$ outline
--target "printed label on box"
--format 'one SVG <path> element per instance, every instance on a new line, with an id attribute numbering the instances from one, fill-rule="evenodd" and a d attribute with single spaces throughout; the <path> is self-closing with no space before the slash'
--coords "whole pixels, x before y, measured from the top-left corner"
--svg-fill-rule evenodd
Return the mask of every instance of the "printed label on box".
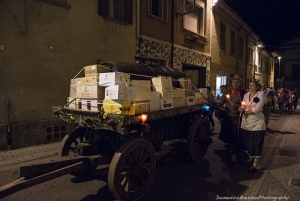
<path id="1" fill-rule="evenodd" d="M 195 99 L 194 96 L 189 96 L 187 97 L 186 98 L 186 102 L 188 106 L 197 104 L 195 103 Z"/>
<path id="2" fill-rule="evenodd" d="M 173 102 L 172 98 L 165 98 L 161 99 L 161 108 L 162 110 L 169 109 L 173 108 Z"/>
<path id="3" fill-rule="evenodd" d="M 109 72 L 107 73 L 100 73 L 99 76 L 99 85 L 102 86 L 111 86 L 116 85 L 123 84 L 127 83 L 129 85 L 130 80 L 130 76 L 131 75 L 122 73 L 114 72 Z"/>
<path id="4" fill-rule="evenodd" d="M 119 99 L 135 101 L 136 94 L 135 90 L 136 89 L 132 87 L 128 87 L 125 85 L 113 85 L 115 86 L 110 86 L 105 88 L 105 99 Z"/>

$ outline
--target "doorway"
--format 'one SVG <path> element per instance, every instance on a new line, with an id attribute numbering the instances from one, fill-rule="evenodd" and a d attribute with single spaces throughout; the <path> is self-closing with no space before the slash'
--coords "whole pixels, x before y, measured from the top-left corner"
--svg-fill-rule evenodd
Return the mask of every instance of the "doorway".
<path id="1" fill-rule="evenodd" d="M 192 83 L 195 88 L 204 88 L 206 85 L 206 69 L 205 67 L 189 64 L 183 64 L 183 71 L 186 75 L 189 79 L 190 78 Z"/>

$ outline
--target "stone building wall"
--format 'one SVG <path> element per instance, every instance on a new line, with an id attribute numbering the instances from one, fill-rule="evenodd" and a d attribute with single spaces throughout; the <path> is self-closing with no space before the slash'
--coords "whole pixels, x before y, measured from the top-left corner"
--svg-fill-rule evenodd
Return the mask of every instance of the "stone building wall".
<path id="1" fill-rule="evenodd" d="M 70 81 L 84 66 L 96 64 L 98 60 L 107 60 L 123 62 L 134 62 L 136 46 L 136 23 L 130 24 L 121 23 L 106 19 L 98 14 L 98 1 L 79 1 L 73 0 L 52 2 L 68 2 L 60 6 L 51 5 L 42 0 L 27 0 L 21 3 L 17 0 L 0 0 L 0 44 L 5 48 L 0 51 L 0 128 L 4 127 L 9 123 L 12 127 L 12 141 L 17 143 L 17 147 L 47 142 L 45 136 L 47 135 L 46 128 L 53 125 L 61 125 L 52 116 L 52 106 L 65 104 L 69 93 Z M 6 141 L 7 129 L 1 129 L 0 142 Z M 6 143 L 0 143 L 1 149 L 6 149 L 1 145 Z M 85 76 L 81 72 L 78 77 Z M 35 138 L 29 142 L 30 137 Z"/>

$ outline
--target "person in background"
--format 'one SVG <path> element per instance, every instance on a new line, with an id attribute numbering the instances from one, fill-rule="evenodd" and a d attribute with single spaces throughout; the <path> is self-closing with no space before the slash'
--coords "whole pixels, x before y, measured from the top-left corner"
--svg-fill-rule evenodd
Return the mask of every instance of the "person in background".
<path id="1" fill-rule="evenodd" d="M 214 108 L 213 110 L 215 103 L 215 99 L 213 93 L 212 95 L 211 87 L 207 86 L 206 87 L 207 89 L 208 101 L 210 105 L 210 109 L 208 109 L 212 112 L 211 113 L 209 116 L 209 121 L 211 125 L 211 130 L 214 131 L 215 129 L 215 124 L 212 114 L 213 116 Z"/>
<path id="2" fill-rule="evenodd" d="M 299 91 L 296 87 L 293 92 L 294 98 L 294 102 L 293 109 L 296 110 L 298 103 L 299 95 Z"/>
<path id="3" fill-rule="evenodd" d="M 284 105 L 286 101 L 287 93 L 286 95 L 286 90 L 282 87 L 281 87 L 277 95 L 277 98 L 279 110 L 280 114 L 282 114 L 284 109 Z"/>
<path id="4" fill-rule="evenodd" d="M 263 113 L 265 117 L 265 121 L 266 127 L 267 125 L 268 126 L 269 121 L 269 119 L 271 112 L 271 107 L 272 101 L 271 90 L 267 88 L 266 88 L 265 84 L 263 84 L 261 85 L 263 96 L 264 94 L 264 102 Z M 268 131 L 268 127 L 266 128 Z"/>
<path id="5" fill-rule="evenodd" d="M 226 86 L 225 85 L 221 85 L 220 88 L 220 92 L 217 96 L 217 100 L 221 100 L 222 96 L 226 94 L 227 90 L 226 91 Z"/>
<path id="6" fill-rule="evenodd" d="M 259 92 L 260 86 L 259 82 L 255 81 L 251 81 L 249 85 L 249 91 L 244 96 L 243 101 L 245 102 L 245 106 L 239 108 L 239 111 L 243 111 L 244 113 L 241 124 L 240 141 L 241 149 L 246 151 L 250 159 L 254 161 L 250 170 L 257 170 L 262 168 L 259 162 L 259 158 L 261 157 L 263 147 L 264 139 L 266 128 L 265 120 L 263 112 L 263 108 L 265 104 L 265 96 L 263 93 Z"/>
<path id="7" fill-rule="evenodd" d="M 275 101 L 276 93 L 273 87 L 270 87 L 270 93 L 269 91 L 272 100 L 271 105 L 271 111 L 275 111 L 275 105 L 276 99 Z"/>
<path id="8" fill-rule="evenodd" d="M 219 107 L 226 104 L 225 109 L 225 114 L 222 123 L 219 139 L 223 140 L 224 143 L 228 143 L 231 147 L 229 151 L 231 156 L 230 157 L 230 161 L 232 162 L 236 162 L 236 153 L 238 149 L 238 134 L 239 130 L 240 114 L 239 110 L 238 110 L 241 105 L 241 100 L 242 102 L 245 92 L 246 91 L 242 89 L 242 80 L 240 76 L 236 75 L 232 78 L 231 83 L 231 87 L 229 88 L 227 93 L 221 99 L 219 103 Z"/>

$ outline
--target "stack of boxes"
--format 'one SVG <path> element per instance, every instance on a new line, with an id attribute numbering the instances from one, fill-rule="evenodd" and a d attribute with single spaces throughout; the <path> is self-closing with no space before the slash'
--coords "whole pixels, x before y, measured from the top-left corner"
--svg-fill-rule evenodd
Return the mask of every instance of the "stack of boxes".
<path id="1" fill-rule="evenodd" d="M 180 78 L 179 82 L 182 88 L 177 88 L 173 89 L 172 81 L 172 77 L 154 77 L 150 80 L 131 80 L 129 74 L 117 72 L 109 72 L 109 70 L 99 65 L 93 65 L 84 67 L 86 77 L 71 79 L 70 91 L 70 95 L 68 98 L 68 102 L 72 102 L 67 107 L 85 110 L 95 111 L 99 111 L 101 106 L 106 113 L 123 114 L 133 115 L 147 112 L 163 110 L 180 107 L 184 107 L 189 105 L 202 104 L 205 99 L 200 91 L 192 91 L 191 79 L 185 78 Z"/>
<path id="2" fill-rule="evenodd" d="M 68 105 L 71 109 L 72 108 L 87 110 L 96 111 L 99 111 L 98 102 L 103 99 L 104 95 L 104 92 L 105 88 L 101 86 L 100 87 L 98 83 L 99 81 L 99 73 L 108 72 L 109 70 L 99 65 L 91 65 L 84 68 L 85 75 L 86 76 L 81 78 L 71 79 L 70 94 L 67 101 L 72 103 Z M 75 102 L 72 100 L 76 98 Z"/>

